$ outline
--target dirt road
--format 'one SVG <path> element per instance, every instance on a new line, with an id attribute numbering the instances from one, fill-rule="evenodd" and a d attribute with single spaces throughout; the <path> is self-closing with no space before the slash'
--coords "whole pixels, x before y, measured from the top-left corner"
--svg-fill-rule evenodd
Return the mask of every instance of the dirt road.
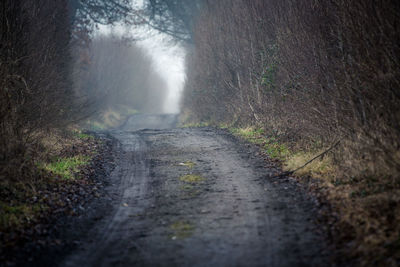
<path id="1" fill-rule="evenodd" d="M 224 131 L 207 128 L 172 129 L 176 119 L 170 116 L 158 117 L 135 116 L 131 118 L 121 129 L 110 133 L 116 140 L 114 150 L 116 166 L 109 178 L 111 183 L 107 190 L 110 208 L 81 239 L 77 248 L 64 259 L 60 266 L 324 266 L 328 265 L 324 242 L 315 232 L 313 204 L 296 184 L 288 179 L 270 180 L 267 176 L 276 170 L 257 156 L 256 149 L 239 141 Z M 149 128 L 163 128 L 157 130 Z"/>

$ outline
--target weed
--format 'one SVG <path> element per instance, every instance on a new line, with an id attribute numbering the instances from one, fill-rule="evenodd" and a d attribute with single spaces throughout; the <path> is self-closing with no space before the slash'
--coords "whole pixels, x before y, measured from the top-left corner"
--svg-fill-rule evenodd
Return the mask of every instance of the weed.
<path id="1" fill-rule="evenodd" d="M 173 234 L 172 238 L 174 239 L 178 238 L 179 239 L 183 239 L 191 236 L 192 235 L 195 228 L 194 227 L 191 223 L 184 221 L 177 221 L 170 225 L 170 228 L 173 232 Z"/>

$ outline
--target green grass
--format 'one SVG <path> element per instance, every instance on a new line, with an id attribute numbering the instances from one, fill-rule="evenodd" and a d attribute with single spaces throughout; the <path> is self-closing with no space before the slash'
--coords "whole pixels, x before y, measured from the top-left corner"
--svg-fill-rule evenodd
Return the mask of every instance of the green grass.
<path id="1" fill-rule="evenodd" d="M 94 139 L 94 136 L 88 134 L 82 133 L 77 133 L 76 136 L 80 139 L 86 140 L 89 139 Z"/>
<path id="2" fill-rule="evenodd" d="M 88 156 L 79 155 L 77 156 L 65 158 L 60 158 L 57 160 L 53 162 L 49 163 L 39 163 L 39 167 L 52 173 L 59 176 L 64 179 L 74 179 L 74 177 L 75 173 L 79 172 L 79 168 L 89 163 L 90 157 Z"/>
<path id="3" fill-rule="evenodd" d="M 245 128 L 229 128 L 230 132 L 252 143 L 259 145 L 265 153 L 266 153 L 272 158 L 282 161 L 284 170 L 294 170 L 301 166 L 323 151 L 314 149 L 311 151 L 300 151 L 295 153 L 289 149 L 286 144 L 279 142 L 278 138 L 271 136 L 267 136 L 264 130 L 251 127 Z M 325 158 L 317 159 L 305 167 L 297 171 L 296 174 L 301 175 L 311 175 L 315 177 L 321 177 L 330 174 L 334 171 L 332 162 L 330 157 L 326 156 Z"/>

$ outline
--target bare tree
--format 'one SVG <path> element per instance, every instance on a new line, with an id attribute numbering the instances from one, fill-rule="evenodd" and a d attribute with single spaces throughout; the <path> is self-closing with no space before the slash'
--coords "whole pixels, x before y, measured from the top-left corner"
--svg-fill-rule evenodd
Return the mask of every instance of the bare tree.
<path id="1" fill-rule="evenodd" d="M 300 2 L 293 0 L 278 1 L 274 0 L 232 1 L 206 1 L 194 27 L 194 39 L 195 47 L 187 60 L 188 74 L 183 106 L 194 118 L 222 122 L 258 124 L 283 140 L 296 145 L 314 143 L 329 144 L 339 137 L 345 140 L 343 150 L 336 156 L 352 159 L 344 162 L 353 162 L 352 170 L 357 174 L 366 164 L 366 158 L 374 167 L 368 171 L 399 176 L 400 159 L 395 152 L 399 145 L 398 108 L 400 100 L 397 88 L 400 82 L 398 72 L 400 53 L 398 42 L 400 34 L 398 25 L 399 17 L 399 6 L 393 1 L 372 5 L 358 1 L 347 3 L 340 1 Z"/>
<path id="2" fill-rule="evenodd" d="M 35 142 L 39 132 L 47 128 L 53 128 L 62 126 L 73 120 L 74 108 L 73 93 L 70 80 L 70 58 L 69 49 L 70 27 L 67 9 L 67 2 L 63 0 L 42 0 L 38 1 L 3 1 L 0 7 L 1 20 L 0 31 L 1 36 L 0 53 L 0 89 L 1 93 L 0 150 L 1 179 L 13 177 L 25 177 L 32 172 L 31 161 L 34 150 L 30 149 Z"/>

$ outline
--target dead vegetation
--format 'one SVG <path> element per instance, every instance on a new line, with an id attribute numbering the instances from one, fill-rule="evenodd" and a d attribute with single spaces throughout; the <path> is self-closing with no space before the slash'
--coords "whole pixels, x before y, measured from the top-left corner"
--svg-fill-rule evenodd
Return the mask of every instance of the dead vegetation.
<path id="1" fill-rule="evenodd" d="M 397 265 L 400 256 L 398 252 L 400 232 L 395 222 L 399 216 L 400 164 L 399 69 L 400 49 L 399 6 L 396 1 L 371 2 L 330 0 L 324 1 L 237 1 L 206 1 L 194 29 L 195 47 L 187 59 L 188 74 L 183 106 L 185 121 L 195 123 L 227 124 L 234 127 L 244 127 L 251 126 L 263 129 L 265 139 L 261 145 L 270 149 L 269 154 L 284 155 L 280 149 L 283 144 L 291 151 L 291 157 L 282 157 L 289 167 L 294 169 L 340 140 L 340 145 L 322 159 L 299 171 L 298 174 L 315 176 L 320 181 L 312 186 L 332 204 L 337 218 L 331 234 L 343 247 L 349 257 L 362 265 L 378 264 Z"/>
<path id="2" fill-rule="evenodd" d="M 82 20 L 76 21 L 76 14 L 71 11 L 71 1 L 63 0 L 43 0 L 11 1 L 5 0 L 0 3 L 0 261 L 6 265 L 14 250 L 22 249 L 28 242 L 35 242 L 35 246 L 53 245 L 55 240 L 46 240 L 53 219 L 62 216 L 69 216 L 77 213 L 83 199 L 95 196 L 96 186 L 90 178 L 93 171 L 88 167 L 100 146 L 100 141 L 91 136 L 76 131 L 76 123 L 89 114 L 88 103 L 78 98 L 72 82 L 72 58 L 71 49 L 75 42 L 70 41 L 77 36 L 71 33 L 74 29 L 74 22 L 80 23 L 81 29 L 85 28 Z M 91 23 L 86 20 L 86 26 Z M 15 259 L 11 259 L 11 265 Z"/>

